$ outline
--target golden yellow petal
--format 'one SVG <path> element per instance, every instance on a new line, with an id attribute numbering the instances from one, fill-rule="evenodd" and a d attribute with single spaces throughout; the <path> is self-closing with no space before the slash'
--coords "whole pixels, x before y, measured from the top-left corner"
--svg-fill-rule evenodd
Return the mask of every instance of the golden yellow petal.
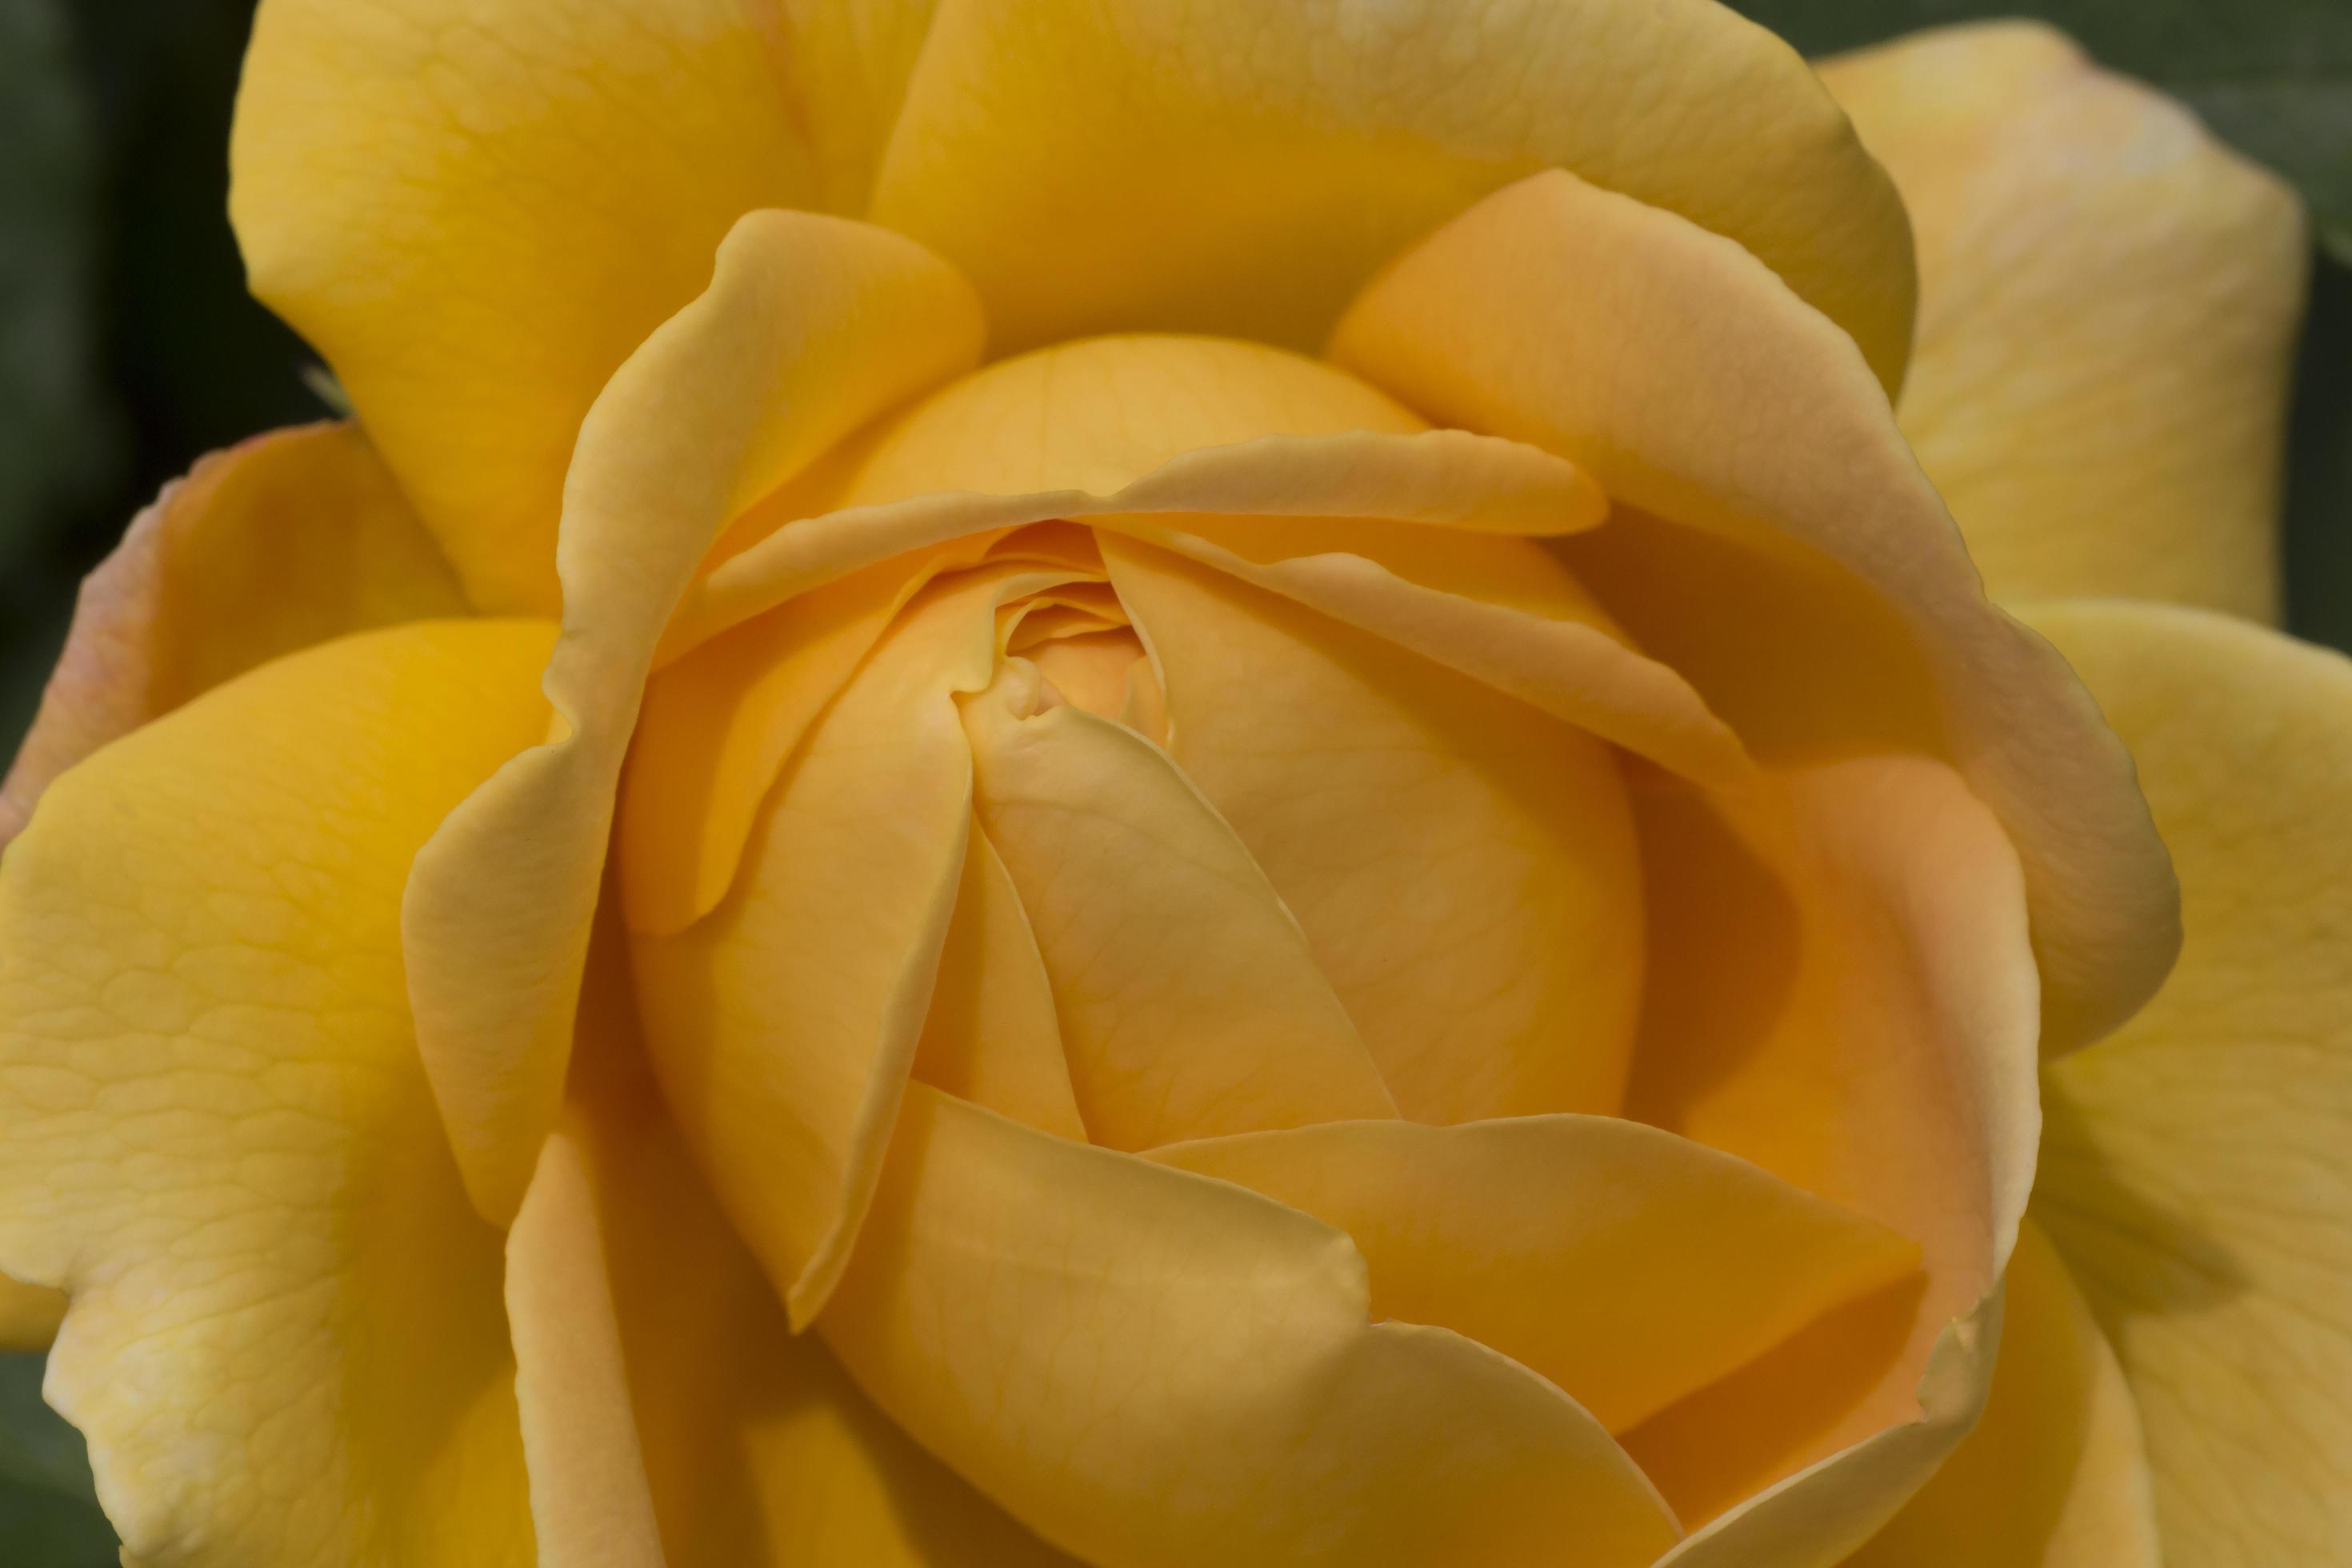
<path id="1" fill-rule="evenodd" d="M 1164 689 L 1171 757 L 1228 823 L 1303 931 L 1317 964 L 1355 1022 L 1402 1115 L 1439 1123 L 1544 1111 L 1616 1112 L 1621 1107 L 1643 978 L 1642 883 L 1633 824 L 1614 753 L 1593 738 L 1393 645 L 1161 552 L 1106 539 L 1113 579 L 1152 651 Z"/>
<path id="2" fill-rule="evenodd" d="M 2052 1068 L 2046 1088 L 2049 1125 L 2035 1208 L 2113 1345 L 2142 1413 L 2166 1562 L 2173 1568 L 2336 1561 L 2352 1554 L 2352 666 L 2343 657 L 2216 614 L 2126 602 L 2036 605 L 2031 616 L 2074 661 L 2135 753 L 2150 802 L 2180 866 L 2188 942 L 2176 975 L 2150 1006 L 2109 1042 Z"/>
<path id="3" fill-rule="evenodd" d="M 1912 1273 L 1919 1254 L 1915 1244 L 1730 1157 L 1643 1124 L 1603 1116 L 1540 1115 L 1433 1128 L 1408 1122 L 1344 1122 L 1177 1144 L 1150 1152 L 1152 1160 L 1240 1184 L 1345 1230 L 1366 1257 L 1374 1316 L 1452 1328 L 1548 1376 L 1612 1431 L 1622 1431 L 1748 1360 L 1832 1307 Z"/>
<path id="4" fill-rule="evenodd" d="M 2097 69 L 2064 36 L 2037 23 L 2000 22 L 1931 31 L 1824 63 L 1822 75 L 1901 190 L 1917 235 L 1922 289 L 1918 335 L 1898 411 L 1902 429 L 1958 521 L 1993 595 L 2113 594 L 2198 604 L 2269 621 L 2278 613 L 2276 537 L 2285 407 L 2304 291 L 2307 244 L 2299 201 L 2281 181 L 2223 147 L 2184 106 L 2135 81 Z"/>
<path id="5" fill-rule="evenodd" d="M 918 1084 L 909 1092 L 885 1183 L 856 1258 L 819 1326 L 853 1374 L 904 1428 L 1045 1538 L 1099 1568 L 1234 1562 L 1381 1565 L 1528 1563 L 1566 1552 L 1589 1568 L 1642 1568 L 1675 1539 L 1672 1518 L 1601 1427 L 1555 1388 L 1515 1363 L 1445 1330 L 1370 1321 L 1364 1263 L 1342 1233 L 1241 1188 L 1038 1132 Z"/>
<path id="6" fill-rule="evenodd" d="M 1634 790 L 1649 870 L 1651 971 L 1628 1113 L 1721 1149 L 1922 1244 L 1927 1282 L 1863 1300 L 1627 1435 L 1627 1445 L 1688 1521 L 1715 1521 L 1688 1549 L 1696 1562 L 1826 1568 L 1880 1526 L 1967 1429 L 1990 1378 L 1992 1326 L 1976 1310 L 1998 1283 L 2031 1183 L 2039 1123 L 2035 1078 L 2036 981 L 2018 860 L 2000 826 L 1951 770 L 1917 758 L 1859 758 L 1776 774 L 1747 796 L 1706 795 L 1674 780 Z M 1777 1498 L 1738 1506 L 1794 1475 Z"/>
<path id="7" fill-rule="evenodd" d="M 1848 1564 L 1853 1568 L 2153 1568 L 2161 1562 L 2150 1498 L 2148 1469 L 2134 1401 L 2115 1357 L 2046 1236 L 2029 1219 L 2021 1230 L 2005 1280 L 2006 1310 L 1990 1397 L 1979 1423 L 1920 1493 Z"/>
<path id="8" fill-rule="evenodd" d="M 552 615 L 558 604 L 556 542 L 565 471 L 584 416 L 614 370 L 709 280 L 712 252 L 745 212 L 811 205 L 815 182 L 759 18 L 734 0 L 660 0 L 618 7 L 594 0 L 479 5 L 465 0 L 274 0 L 258 13 L 243 74 L 231 150 L 231 211 L 254 291 L 320 349 L 479 605 Z"/>
<path id="9" fill-rule="evenodd" d="M 119 546 L 84 584 L 67 645 L 40 710 L 0 791 L 0 847 L 19 830 L 48 782 L 100 747 L 226 679 L 276 658 L 344 634 L 406 621 L 463 615 L 467 607 L 448 568 L 360 430 L 346 424 L 323 424 L 268 433 L 205 458 L 135 518 Z"/>
<path id="10" fill-rule="evenodd" d="M 2000 814 L 2024 860 L 2051 1046 L 2073 1045 L 2112 1027 L 2155 991 L 2177 948 L 2177 890 L 2123 752 L 2061 659 L 1986 602 L 1956 531 L 1897 434 L 1885 398 L 1847 338 L 1740 247 L 1668 213 L 1553 171 L 1506 189 L 1441 230 L 1368 288 L 1335 332 L 1335 355 L 1435 420 L 1533 441 L 1591 471 L 1621 508 L 1612 524 L 1564 545 L 1573 568 L 1651 653 L 1684 673 L 1759 754 L 1923 749 L 1949 757 Z"/>
<path id="11" fill-rule="evenodd" d="M 731 231 L 709 292 L 662 327 L 614 378 L 585 422 L 568 486 L 562 548 L 565 630 L 543 681 L 559 716 L 547 742 L 518 757 L 453 813 L 419 857 L 403 921 L 421 1049 L 470 1192 L 484 1215 L 504 1221 L 514 1213 L 560 1103 L 576 990 L 597 895 L 617 782 L 656 646 L 696 565 L 730 520 L 860 424 L 976 358 L 980 328 L 969 289 L 940 263 L 904 239 L 866 226 L 804 214 L 758 213 Z"/>
<path id="12" fill-rule="evenodd" d="M 876 183 L 872 215 L 946 254 L 979 283 L 1003 342 L 1015 348 L 1108 330 L 1210 331 L 1313 348 L 1354 289 L 1397 250 L 1499 185 L 1543 167 L 1562 166 L 1675 211 L 1745 246 L 1857 337 L 1890 386 L 1908 348 L 1914 283 L 1907 227 L 1892 187 L 1801 62 L 1780 39 L 1718 5 L 1685 0 L 1606 0 L 1571 6 L 1417 0 L 1361 12 L 1339 0 L 1274 5 L 1234 0 L 1173 7 L 1124 0 L 965 0 L 939 8 Z"/>
<path id="13" fill-rule="evenodd" d="M 452 804 L 545 727 L 547 708 L 532 680 L 553 628 L 527 622 L 419 624 L 344 639 L 266 665 L 108 748 L 58 783 L 0 870 L 0 1267 L 73 1297 L 49 1366 L 48 1396 L 89 1437 L 99 1494 L 133 1560 L 236 1568 L 303 1562 L 414 1568 L 527 1560 L 532 1540 L 500 1288 L 500 1237 L 468 1205 L 414 1051 L 397 925 L 402 885 L 415 850 Z"/>
<path id="14" fill-rule="evenodd" d="M 0 1275 L 0 1351 L 37 1351 L 48 1348 L 65 1310 L 67 1299 L 57 1289 L 24 1284 Z"/>
<path id="15" fill-rule="evenodd" d="M 989 691 L 963 706 L 980 823 L 1004 862 L 1044 956 L 1077 1109 L 1096 1142 L 1129 1150 L 1182 1138 L 1337 1119 L 1393 1116 L 1396 1110 L 1378 1068 L 1295 919 L 1240 838 L 1168 756 L 1129 730 L 1070 705 L 1042 709 L 1035 667 L 1014 658 Z"/>

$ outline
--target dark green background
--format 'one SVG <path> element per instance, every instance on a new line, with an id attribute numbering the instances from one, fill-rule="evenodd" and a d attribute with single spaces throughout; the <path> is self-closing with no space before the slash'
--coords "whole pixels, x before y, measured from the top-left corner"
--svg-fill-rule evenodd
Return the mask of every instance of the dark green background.
<path id="1" fill-rule="evenodd" d="M 12 752 L 63 635 L 75 582 L 104 553 L 135 510 L 201 453 L 264 428 L 321 415 L 303 346 L 246 297 L 224 210 L 229 108 L 252 0 L 0 0 L 0 757 Z M 1740 7 L 1816 54 L 1866 43 L 1921 26 L 2025 10 L 2066 26 L 2105 62 L 2163 85 L 2198 108 L 2224 137 L 2292 178 L 2311 200 L 2318 245 L 2311 315 L 2298 367 L 2285 549 L 2290 625 L 2304 636 L 2352 648 L 2352 0 L 2046 0 L 2010 8 L 1972 0 L 1741 0 Z M 79 1439 L 38 1403 L 38 1357 L 0 1357 L 0 1563 L 14 1568 L 96 1568 L 114 1562 L 112 1538 L 92 1502 Z"/>

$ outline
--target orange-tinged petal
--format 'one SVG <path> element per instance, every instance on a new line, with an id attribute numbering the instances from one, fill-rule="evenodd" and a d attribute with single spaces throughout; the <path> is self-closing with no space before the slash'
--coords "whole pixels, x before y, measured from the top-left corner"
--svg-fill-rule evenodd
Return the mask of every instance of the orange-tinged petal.
<path id="1" fill-rule="evenodd" d="M 670 1568 L 755 1568 L 759 1564 L 851 1563 L 886 1568 L 1046 1568 L 1068 1563 L 976 1493 L 872 1407 L 814 1335 L 795 1336 L 768 1279 L 718 1209 L 665 1113 L 638 1043 L 625 965 L 599 945 L 591 963 L 588 1005 L 560 1140 L 577 1142 L 609 1273 L 578 1308 L 618 1325 L 622 1384 L 598 1361 L 600 1419 L 635 1417 L 634 1434 L 621 1439 L 644 1457 L 639 1487 L 649 1491 Z"/>
<path id="2" fill-rule="evenodd" d="M 1229 823 L 1303 931 L 1318 964 L 1356 1023 L 1402 1114 L 1439 1123 L 1542 1111 L 1620 1110 L 1643 981 L 1642 882 L 1633 821 L 1614 755 L 1598 741 L 1406 650 L 1162 552 L 1106 539 L 1114 581 L 1152 650 L 1165 694 L 1169 755 Z"/>
<path id="3" fill-rule="evenodd" d="M 2005 1279 L 2006 1309 L 1990 1398 L 1978 1426 L 1917 1496 L 1848 1563 L 1858 1568 L 2156 1568 L 2161 1560 L 2151 1501 L 2147 1464 L 2134 1401 L 2115 1356 L 2046 1237 L 2030 1219 L 2023 1226 Z"/>
<path id="4" fill-rule="evenodd" d="M 2214 613 L 2120 601 L 2050 603 L 2029 613 L 2074 661 L 2134 752 L 2153 808 L 2180 865 L 2188 939 L 2179 969 L 2153 1004 L 2110 1041 L 2053 1067 L 2045 1084 L 2050 1122 L 2034 1208 L 2113 1345 L 2142 1415 L 2166 1562 L 2174 1568 L 2338 1561 L 2352 1553 L 2352 1171 L 2346 1155 L 2352 1095 L 2352 667 L 2343 657 Z"/>
<path id="5" fill-rule="evenodd" d="M 1950 757 L 2000 815 L 2024 862 L 2051 1047 L 2078 1044 L 2126 1018 L 2159 984 L 2178 946 L 2177 890 L 2123 752 L 2073 676 L 2046 645 L 1988 604 L 1956 530 L 1897 434 L 1885 400 L 1848 339 L 1739 247 L 1665 212 L 1554 171 L 1508 187 L 1437 233 L 1367 289 L 1335 332 L 1336 355 L 1434 419 L 1532 441 L 1576 459 L 1630 512 L 1567 548 L 1571 565 L 1653 655 L 1685 673 L 1759 754 L 1923 748 Z"/>
<path id="6" fill-rule="evenodd" d="M 953 576 L 917 601 L 815 726 L 776 787 L 733 889 L 710 916 L 675 934 L 632 933 L 649 1055 L 684 1135 L 722 1201 L 803 1326 L 835 1284 L 866 1207 L 921 1033 L 963 870 L 973 799 L 971 761 L 953 695 L 984 688 L 994 664 L 996 605 L 1059 576 L 1012 567 Z"/>
<path id="7" fill-rule="evenodd" d="M 1824 63 L 1821 73 L 1899 185 L 1917 232 L 1922 295 L 1918 338 L 1898 411 L 1903 430 L 1969 539 L 1970 552 L 1995 595 L 2115 594 L 2194 603 L 2267 620 L 2278 615 L 2277 523 L 2285 411 L 2307 261 L 2301 205 L 2284 183 L 2223 147 L 2184 106 L 2138 83 L 2096 69 L 2065 37 L 2038 23 L 2000 22 L 1931 31 Z"/>
<path id="8" fill-rule="evenodd" d="M 742 220 L 721 250 L 710 290 L 660 329 L 614 378 L 586 421 L 567 487 L 561 558 L 565 629 L 544 679 L 559 719 L 547 742 L 518 757 L 453 813 L 419 857 L 404 910 L 404 932 L 421 1048 L 469 1191 L 485 1215 L 512 1215 L 560 1104 L 573 1007 L 614 810 L 614 793 L 660 633 L 698 564 L 730 518 L 809 463 L 852 428 L 972 361 L 980 340 L 976 309 L 962 281 L 910 242 L 866 226 L 805 214 L 757 213 Z"/>
<path id="9" fill-rule="evenodd" d="M 853 1374 L 906 1429 L 1044 1536 L 1099 1568 L 1230 1562 L 1507 1564 L 1566 1555 L 1596 1568 L 1647 1564 L 1675 1538 L 1672 1519 L 1603 1429 L 1554 1387 L 1507 1359 L 1439 1328 L 1370 1321 L 1363 1261 L 1339 1231 L 1237 1187 L 1043 1134 L 919 1085 L 909 1095 L 883 1191 L 844 1287 L 819 1324 Z"/>
<path id="10" fill-rule="evenodd" d="M 117 549 L 84 583 L 67 645 L 38 713 L 0 791 L 0 847 L 19 831 L 47 784 L 100 746 L 248 668 L 331 637 L 402 622 L 461 615 L 467 609 L 452 574 L 362 433 L 350 425 L 323 424 L 268 433 L 204 459 L 135 518 Z"/>
<path id="11" fill-rule="evenodd" d="M 533 680 L 552 629 L 534 623 L 421 624 L 347 638 L 266 665 L 111 746 L 58 782 L 0 870 L 0 1267 L 73 1297 L 48 1369 L 48 1397 L 88 1435 L 99 1494 L 134 1561 L 219 1565 L 314 1562 L 399 1568 L 513 1563 L 532 1542 L 500 1288 L 500 1237 L 468 1205 L 417 1063 L 404 992 L 397 913 L 411 858 L 444 812 L 547 722 Z"/>
<path id="12" fill-rule="evenodd" d="M 1049 977 L 1018 891 L 996 850 L 977 825 L 971 831 L 953 915 L 912 1068 L 915 1079 L 1044 1131 L 1076 1139 L 1087 1137 L 1065 1060 Z"/>
<path id="13" fill-rule="evenodd" d="M 758 17 L 735 0 L 666 0 L 618 8 L 592 0 L 480 5 L 459 0 L 273 0 L 258 12 L 243 74 L 231 150 L 232 214 L 254 290 L 320 349 L 478 604 L 552 614 L 558 603 L 556 544 L 564 475 L 583 420 L 606 381 L 653 331 L 704 289 L 715 247 L 745 212 L 811 205 L 815 183 Z"/>
<path id="14" fill-rule="evenodd" d="M 1396 1112 L 1373 1059 L 1293 918 L 1233 829 L 1164 753 L 1127 728 L 1069 705 L 1042 709 L 1034 666 L 1013 659 L 993 687 L 963 707 L 981 824 L 1004 861 L 1044 956 L 1077 1106 L 1094 1141 L 1130 1150 L 1181 1138 Z"/>
<path id="15" fill-rule="evenodd" d="M 1992 1321 L 1964 1318 L 1997 1286 L 2032 1180 L 2039 1122 L 2035 1082 L 2036 983 L 2018 860 L 2000 827 L 1950 770 L 1917 758 L 1860 758 L 1775 775 L 1746 798 L 1708 797 L 1670 780 L 1634 790 L 1649 864 L 1651 974 L 1628 1113 L 1733 1153 L 1923 1244 L 1927 1287 L 1866 1299 L 1628 1435 L 1627 1444 L 1688 1521 L 1716 1520 L 1689 1549 L 1700 1562 L 1831 1564 L 1876 1530 L 1968 1427 L 1990 1378 Z M 1799 1478 L 1769 1503 L 1722 1514 L 1791 1475 Z"/>
<path id="16" fill-rule="evenodd" d="M 1091 332 L 1147 328 L 1219 332 L 1312 348 L 1365 276 L 1433 226 L 1507 181 L 1555 164 L 1676 211 L 1748 247 L 1856 336 L 1891 386 L 1908 348 L 1914 283 L 1907 225 L 1891 186 L 1801 59 L 1780 40 L 1721 6 L 1685 0 L 1606 0 L 1571 6 L 1410 0 L 1367 13 L 1337 0 L 1269 6 L 1244 0 L 1169 5 L 1131 0 L 949 0 L 939 7 L 874 189 L 872 215 L 946 254 L 977 280 L 1004 342 L 1018 347 Z"/>
<path id="17" fill-rule="evenodd" d="M 1374 1316 L 1453 1328 L 1546 1375 L 1612 1431 L 1622 1431 L 1742 1363 L 1834 1305 L 1908 1275 L 1917 1264 L 1916 1245 L 1731 1157 L 1640 1123 L 1597 1116 L 1551 1115 L 1493 1120 L 1440 1128 L 1400 1121 L 1337 1123 L 1179 1144 L 1150 1152 L 1154 1160 L 1241 1184 L 1344 1229 L 1366 1257 Z"/>

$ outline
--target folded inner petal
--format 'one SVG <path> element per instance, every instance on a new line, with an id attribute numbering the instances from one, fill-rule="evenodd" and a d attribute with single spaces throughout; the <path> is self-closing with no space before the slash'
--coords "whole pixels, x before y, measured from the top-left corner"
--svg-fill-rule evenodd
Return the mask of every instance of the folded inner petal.
<path id="1" fill-rule="evenodd" d="M 468 1205 L 416 1057 L 403 982 L 398 909 L 411 858 L 446 811 L 547 722 L 534 679 L 553 633 L 539 623 L 424 623 L 342 639 L 267 665 L 122 739 L 58 781 L 0 869 L 0 1268 L 72 1296 L 48 1371 L 47 1395 L 88 1436 L 100 1496 L 132 1559 L 199 1564 L 329 1562 L 389 1568 L 530 1556 L 532 1538 L 500 1286 L 500 1237 Z"/>
<path id="2" fill-rule="evenodd" d="M 1622 510 L 1611 526 L 1562 546 L 1575 569 L 1653 655 L 1687 674 L 1759 753 L 1794 754 L 1769 731 L 1776 717 L 1796 709 L 1814 754 L 1901 749 L 1949 757 L 2000 814 L 2024 862 L 2051 1048 L 2081 1044 L 2126 1017 L 2156 989 L 2178 948 L 2177 888 L 2121 749 L 2079 684 L 2048 646 L 1990 605 L 1951 521 L 1911 457 L 1853 342 L 1742 248 L 1674 215 L 1554 170 L 1505 189 L 1443 228 L 1368 287 L 1334 334 L 1334 355 L 1437 421 L 1533 441 L 1586 466 Z M 1735 597 L 1703 593 L 1675 558 L 1682 531 L 1722 542 L 1759 569 L 1721 574 Z M 1845 625 L 1877 636 L 1837 644 L 1835 661 L 1818 658 L 1824 637 L 1781 603 L 1790 578 L 1846 611 Z"/>
<path id="3" fill-rule="evenodd" d="M 1045 1538 L 1100 1568 L 1229 1562 L 1507 1564 L 1568 1552 L 1593 1568 L 1647 1565 L 1675 1539 L 1674 1521 L 1602 1427 L 1550 1384 L 1501 1356 L 1441 1329 L 1369 1321 L 1363 1261 L 1341 1233 L 1238 1187 L 1042 1134 L 919 1085 L 910 1094 L 868 1235 L 820 1328 L 856 1378 L 904 1428 Z"/>
<path id="4" fill-rule="evenodd" d="M 1407 1122 L 1339 1123 L 1184 1143 L 1150 1151 L 1150 1159 L 1243 1184 L 1345 1230 L 1366 1257 L 1374 1316 L 1452 1328 L 1546 1375 L 1612 1431 L 1622 1431 L 1750 1359 L 1835 1305 L 1907 1276 L 1916 1268 L 1916 1244 L 1732 1157 L 1642 1124 L 1609 1117 L 1555 1115 L 1501 1119 L 1439 1128 Z"/>
<path id="5" fill-rule="evenodd" d="M 1378 1068 L 1297 922 L 1234 831 L 1164 753 L 1126 727 L 1068 705 L 1044 707 L 1035 667 L 1014 658 L 989 691 L 963 705 L 981 825 L 1004 861 L 1045 959 L 1077 1105 L 1094 1141 L 1124 1150 L 1217 1132 L 1396 1113 Z"/>
<path id="6" fill-rule="evenodd" d="M 1174 555 L 1107 538 L 1113 579 L 1152 648 L 1165 695 L 1169 755 L 1234 829 L 1303 931 L 1317 963 L 1360 1029 L 1403 1115 L 1440 1122 L 1552 1110 L 1616 1111 L 1621 1105 L 1643 974 L 1643 887 L 1633 820 L 1613 752 L 1595 739 L 1407 650 Z"/>

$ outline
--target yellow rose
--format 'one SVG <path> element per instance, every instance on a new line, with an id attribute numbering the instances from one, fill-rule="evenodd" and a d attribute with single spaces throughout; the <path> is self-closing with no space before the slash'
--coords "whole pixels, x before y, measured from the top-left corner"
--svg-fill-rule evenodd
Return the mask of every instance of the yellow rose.
<path id="1" fill-rule="evenodd" d="M 258 437 L 169 489 L 98 574 L 1 807 L 0 994 L 0 1267 L 7 1330 L 40 1344 L 131 1561 L 180 1564 L 1391 1563 L 2081 1565 L 2306 1561 L 2352 1551 L 2352 1175 L 2341 1149 L 2352 1109 L 2352 670 L 2215 610 L 2042 598 L 2027 613 L 2088 674 L 2141 772 L 2058 652 L 1984 597 L 1955 512 L 2001 596 L 2128 593 L 2267 615 L 2280 401 L 2303 265 L 2294 203 L 2162 103 L 2032 28 L 1962 31 L 1835 63 L 1823 82 L 1774 37 L 1699 0 L 1296 3 L 266 0 L 238 109 L 233 210 L 257 287 L 334 365 L 358 420 Z"/>

